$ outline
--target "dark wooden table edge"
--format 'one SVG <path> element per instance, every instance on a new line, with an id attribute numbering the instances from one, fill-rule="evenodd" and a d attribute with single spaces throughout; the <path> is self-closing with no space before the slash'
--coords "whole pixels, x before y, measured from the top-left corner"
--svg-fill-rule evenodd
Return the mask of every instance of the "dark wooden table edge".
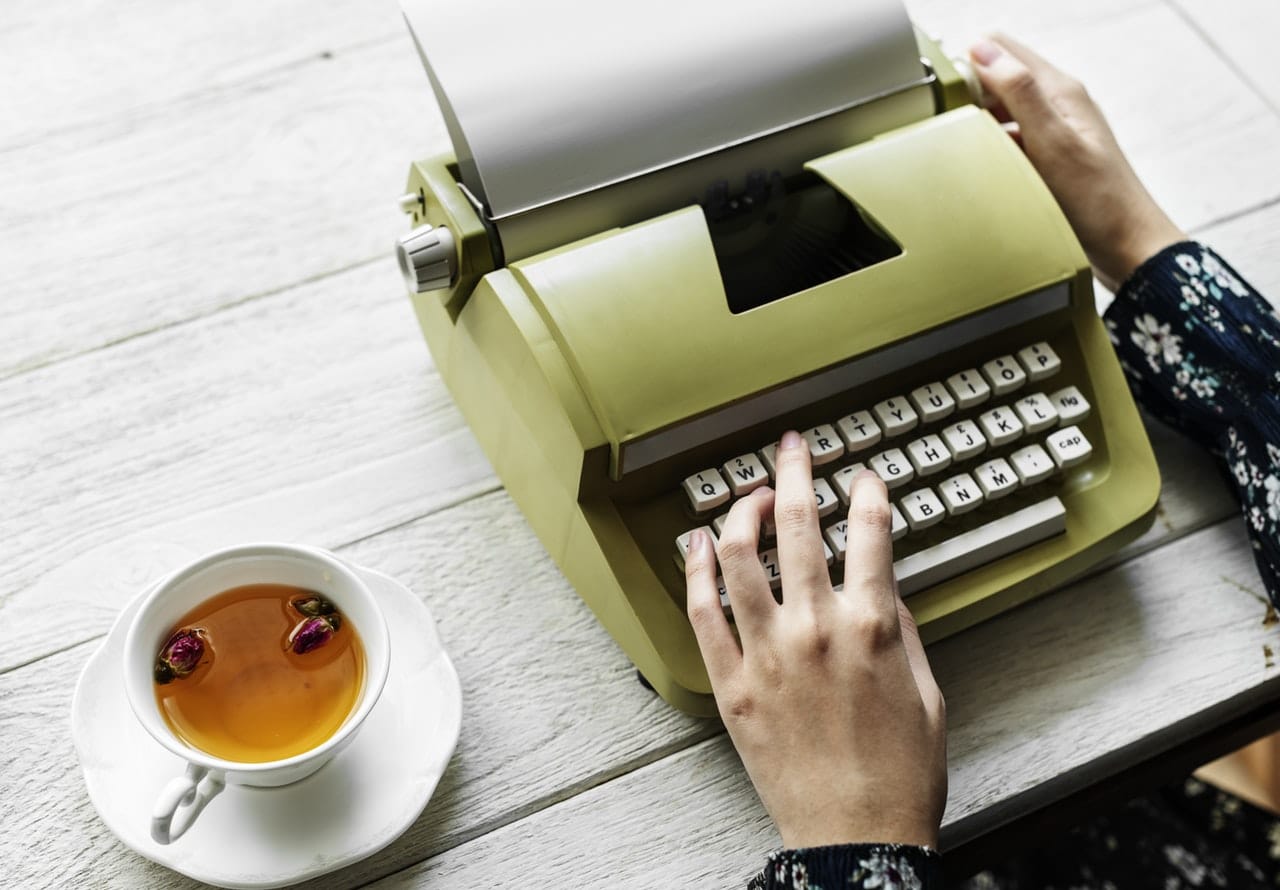
<path id="1" fill-rule="evenodd" d="M 980 872 L 1052 834 L 1065 831 L 1100 812 L 1190 774 L 1193 770 L 1280 729 L 1280 678 L 1277 678 L 1107 755 L 1092 762 L 942 828 L 940 843 L 949 880 Z"/>

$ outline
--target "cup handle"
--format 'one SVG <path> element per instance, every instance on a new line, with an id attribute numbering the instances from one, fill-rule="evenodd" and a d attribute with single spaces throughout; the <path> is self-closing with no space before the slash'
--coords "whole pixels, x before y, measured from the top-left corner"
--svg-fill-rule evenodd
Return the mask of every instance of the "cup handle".
<path id="1" fill-rule="evenodd" d="M 225 788 L 225 777 L 221 772 L 192 764 L 187 764 L 185 775 L 172 779 L 162 791 L 152 811 L 151 832 L 152 839 L 158 844 L 167 845 L 180 838 L 193 823 L 205 806 Z"/>

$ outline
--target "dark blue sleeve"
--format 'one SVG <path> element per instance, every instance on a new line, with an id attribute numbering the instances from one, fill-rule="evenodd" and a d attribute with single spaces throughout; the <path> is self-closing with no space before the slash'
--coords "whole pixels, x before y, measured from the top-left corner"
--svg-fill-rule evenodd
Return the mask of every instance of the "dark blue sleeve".
<path id="1" fill-rule="evenodd" d="M 1210 248 L 1196 242 L 1184 242 L 1168 247 L 1148 260 L 1126 281 L 1103 316 L 1136 400 L 1151 414 L 1177 428 L 1219 457 L 1237 490 L 1259 570 L 1272 603 L 1280 605 L 1280 425 L 1280 317 L 1266 300 Z"/>
<path id="2" fill-rule="evenodd" d="M 771 854 L 764 868 L 748 885 L 748 890 L 865 890 L 938 890 L 942 888 L 941 858 L 937 852 L 927 848 L 895 844 L 849 844 L 777 851 Z"/>

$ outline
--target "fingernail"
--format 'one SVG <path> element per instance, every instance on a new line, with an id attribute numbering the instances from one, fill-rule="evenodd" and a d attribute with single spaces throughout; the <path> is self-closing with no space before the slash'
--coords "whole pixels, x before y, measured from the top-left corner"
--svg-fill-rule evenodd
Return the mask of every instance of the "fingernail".
<path id="1" fill-rule="evenodd" d="M 790 449 L 799 447 L 802 444 L 803 440 L 799 433 L 795 431 L 788 431 L 782 437 L 780 444 L 780 449 Z"/>
<path id="2" fill-rule="evenodd" d="M 1003 55 L 1004 51 L 998 44 L 986 39 L 981 39 L 970 47 L 970 55 L 979 65 L 989 66 Z"/>
<path id="3" fill-rule="evenodd" d="M 873 471 L 869 469 L 864 469 L 859 471 L 852 481 L 850 489 L 852 498 L 852 493 L 862 486 L 881 483 L 879 476 Z"/>
<path id="4" fill-rule="evenodd" d="M 689 543 L 689 556 L 697 555 L 701 556 L 707 540 L 707 535 L 704 529 L 700 528 L 694 530 L 690 536 Z"/>

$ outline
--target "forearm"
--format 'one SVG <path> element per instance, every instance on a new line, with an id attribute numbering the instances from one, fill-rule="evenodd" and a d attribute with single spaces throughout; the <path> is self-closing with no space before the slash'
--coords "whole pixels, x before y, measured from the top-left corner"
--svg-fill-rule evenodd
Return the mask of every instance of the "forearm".
<path id="1" fill-rule="evenodd" d="M 1169 423 L 1220 457 L 1239 497 L 1263 581 L 1274 601 L 1280 601 L 1280 319 L 1271 305 L 1238 273 L 1206 246 L 1186 240 L 1160 251 L 1141 265 L 1122 286 L 1104 318 L 1135 396 L 1147 412 Z"/>

